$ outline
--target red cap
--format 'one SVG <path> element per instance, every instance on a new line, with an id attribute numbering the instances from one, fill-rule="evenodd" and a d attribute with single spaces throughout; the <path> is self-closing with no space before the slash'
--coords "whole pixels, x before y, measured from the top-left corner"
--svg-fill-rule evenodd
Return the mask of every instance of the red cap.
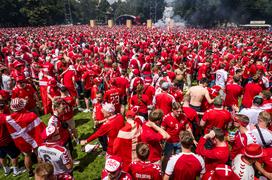
<path id="1" fill-rule="evenodd" d="M 263 148 L 258 144 L 253 144 L 255 143 L 251 144 L 250 144 L 246 146 L 244 154 L 246 154 L 244 155 L 250 158 L 254 158 L 253 159 L 262 157 L 263 155 Z"/>
<path id="2" fill-rule="evenodd" d="M 134 75 L 138 75 L 139 76 L 140 75 L 140 71 L 138 69 L 134 69 L 133 72 Z"/>

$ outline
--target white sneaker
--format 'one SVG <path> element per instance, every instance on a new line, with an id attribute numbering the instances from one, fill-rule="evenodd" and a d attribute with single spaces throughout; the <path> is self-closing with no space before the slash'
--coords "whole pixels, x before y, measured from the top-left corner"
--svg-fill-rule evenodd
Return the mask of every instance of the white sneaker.
<path id="1" fill-rule="evenodd" d="M 85 113 L 90 112 L 90 109 L 85 109 L 83 112 Z"/>
<path id="2" fill-rule="evenodd" d="M 83 111 L 84 109 L 80 107 L 78 107 L 78 111 Z"/>
<path id="3" fill-rule="evenodd" d="M 24 168 L 20 168 L 20 169 L 16 167 L 14 168 L 13 169 L 13 175 L 14 177 L 19 175 L 26 171 L 26 169 Z"/>
<path id="4" fill-rule="evenodd" d="M 78 160 L 73 160 L 73 165 L 79 165 L 80 163 L 80 161 Z"/>
<path id="5" fill-rule="evenodd" d="M 10 174 L 11 170 L 11 168 L 9 167 L 4 167 L 4 175 L 7 176 Z"/>

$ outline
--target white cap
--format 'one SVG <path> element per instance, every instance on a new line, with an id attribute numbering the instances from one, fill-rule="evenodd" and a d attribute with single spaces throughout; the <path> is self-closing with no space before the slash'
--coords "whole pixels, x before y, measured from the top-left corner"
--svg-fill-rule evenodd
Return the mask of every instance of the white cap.
<path id="1" fill-rule="evenodd" d="M 116 112 L 115 111 L 115 108 L 113 104 L 109 103 L 106 103 L 102 105 L 102 109 L 107 112 L 112 113 Z"/>

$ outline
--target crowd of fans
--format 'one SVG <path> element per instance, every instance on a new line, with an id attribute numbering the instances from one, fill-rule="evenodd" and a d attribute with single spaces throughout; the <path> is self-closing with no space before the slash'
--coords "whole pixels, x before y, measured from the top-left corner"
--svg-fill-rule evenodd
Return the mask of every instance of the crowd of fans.
<path id="1" fill-rule="evenodd" d="M 0 68 L 1 72 L 0 109 L 0 162 L 7 177 L 13 170 L 13 177 L 20 174 L 25 170 L 18 167 L 18 158 L 21 153 L 24 157 L 25 168 L 30 177 L 34 176 L 33 165 L 33 157 L 37 157 L 38 163 L 35 170 L 35 179 L 73 179 L 73 166 L 78 163 L 71 155 L 74 150 L 73 141 L 86 147 L 92 141 L 98 138 L 105 158 L 105 167 L 101 172 L 101 179 L 117 180 L 122 179 L 165 179 L 192 180 L 198 178 L 208 180 L 241 179 L 245 180 L 262 179 L 272 179 L 272 131 L 271 116 L 272 34 L 264 30 L 220 29 L 148 29 L 140 26 L 129 29 L 121 26 L 111 28 L 103 27 L 91 28 L 87 26 L 53 26 L 38 28 L 13 28 L 0 30 Z M 86 139 L 79 139 L 73 115 L 79 111 L 89 113 L 94 125 L 94 133 Z M 45 114 L 52 114 L 47 125 L 39 117 Z M 7 155 L 11 159 L 9 165 L 6 161 Z"/>

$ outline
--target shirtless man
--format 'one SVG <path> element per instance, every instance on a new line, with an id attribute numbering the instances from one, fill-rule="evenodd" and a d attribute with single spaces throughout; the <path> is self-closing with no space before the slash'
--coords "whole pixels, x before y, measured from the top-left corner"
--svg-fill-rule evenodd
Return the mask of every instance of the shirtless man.
<path id="1" fill-rule="evenodd" d="M 201 112 L 201 104 L 204 97 L 205 97 L 209 104 L 213 103 L 213 99 L 211 99 L 211 98 L 208 91 L 206 87 L 207 87 L 208 83 L 208 79 L 206 78 L 202 78 L 200 81 L 198 86 L 194 86 L 190 88 L 189 89 L 187 93 L 190 97 L 190 107 L 191 107 L 197 111 L 197 112 Z"/>

